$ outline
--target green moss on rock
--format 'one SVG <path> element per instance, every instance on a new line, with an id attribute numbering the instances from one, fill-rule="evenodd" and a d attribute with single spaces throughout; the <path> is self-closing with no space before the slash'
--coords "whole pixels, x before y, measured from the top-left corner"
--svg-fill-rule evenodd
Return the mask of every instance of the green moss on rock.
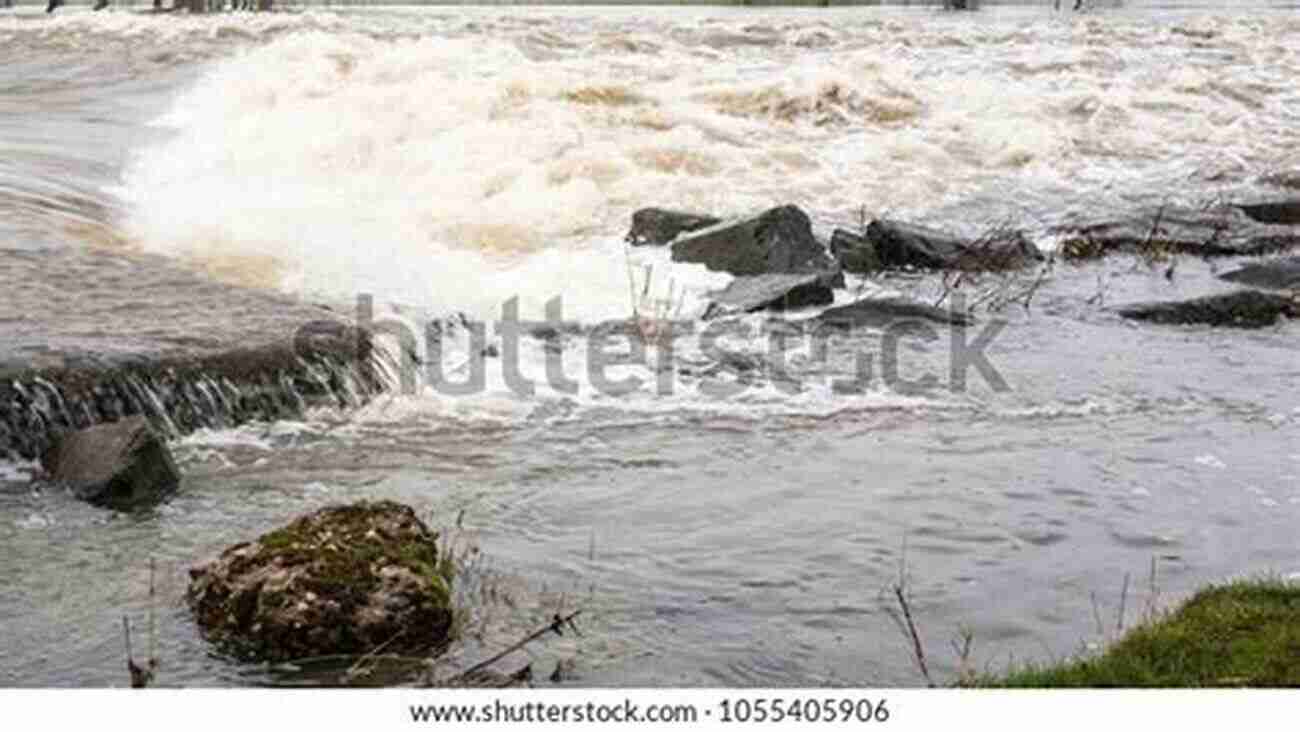
<path id="1" fill-rule="evenodd" d="M 449 562 L 439 556 L 436 533 L 427 528 L 411 508 L 391 501 L 364 502 L 328 507 L 299 518 L 250 542 L 232 546 L 213 562 L 192 570 L 188 598 L 199 624 L 209 639 L 237 654 L 255 659 L 279 661 L 323 655 L 365 654 L 383 645 L 386 653 L 416 655 L 433 651 L 446 643 L 452 626 L 451 587 L 454 576 Z"/>

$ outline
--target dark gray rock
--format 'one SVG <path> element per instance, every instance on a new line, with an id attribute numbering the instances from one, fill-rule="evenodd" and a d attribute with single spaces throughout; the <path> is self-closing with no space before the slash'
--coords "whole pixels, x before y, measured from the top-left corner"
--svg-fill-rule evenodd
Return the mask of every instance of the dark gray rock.
<path id="1" fill-rule="evenodd" d="M 845 305 L 828 309 L 816 317 L 816 321 L 825 325 L 848 328 L 862 326 L 882 327 L 898 321 L 922 319 L 943 324 L 964 326 L 973 322 L 969 315 L 952 310 L 934 306 L 904 297 L 896 296 L 881 298 L 867 298 Z"/>
<path id="2" fill-rule="evenodd" d="M 1252 220 L 1265 224 L 1300 225 L 1300 200 L 1291 200 L 1235 205 Z"/>
<path id="3" fill-rule="evenodd" d="M 828 271 L 836 268 L 820 242 L 814 238 L 809 217 L 796 206 L 787 205 L 769 210 L 756 217 L 734 220 L 680 236 L 672 245 L 673 261 L 700 263 L 712 270 L 727 272 L 739 276 L 779 273 Z"/>
<path id="4" fill-rule="evenodd" d="M 1290 318 L 1300 316 L 1300 303 L 1290 297 L 1251 290 L 1240 290 L 1228 293 L 1179 301 L 1139 303 L 1118 308 L 1117 312 L 1123 317 L 1136 320 L 1165 324 L 1206 324 L 1214 326 L 1245 328 L 1259 328 L 1273 325 L 1283 316 Z"/>
<path id="5" fill-rule="evenodd" d="M 1061 249 L 1064 256 L 1073 259 L 1091 259 L 1117 252 L 1129 252 L 1147 254 L 1186 254 L 1205 257 L 1270 254 L 1300 244 L 1300 228 L 1258 222 L 1238 207 L 1223 207 L 1207 210 L 1166 207 L 1125 218 L 1070 224 L 1053 230 L 1063 238 Z"/>
<path id="6" fill-rule="evenodd" d="M 1043 258 L 1041 252 L 1019 232 L 1000 232 L 980 240 L 967 240 L 936 229 L 892 220 L 876 220 L 869 223 L 864 238 L 873 248 L 881 266 L 888 268 L 913 267 L 923 269 L 982 271 L 999 271 L 1019 268 Z"/>
<path id="7" fill-rule="evenodd" d="M 633 214 L 631 228 L 624 240 L 634 246 L 658 246 L 670 243 L 682 233 L 694 231 L 720 223 L 721 219 L 706 215 L 655 208 L 651 207 L 638 210 Z"/>
<path id="8" fill-rule="evenodd" d="M 1222 279 L 1240 284 L 1268 289 L 1289 290 L 1300 290 L 1300 256 L 1293 256 L 1249 264 L 1238 269 L 1219 275 Z"/>
<path id="9" fill-rule="evenodd" d="M 180 474 L 165 443 L 156 435 L 145 416 L 134 416 L 66 434 L 57 444 L 42 456 L 42 465 L 51 481 L 68 487 L 81 499 L 96 505 L 123 510 L 149 506 L 159 503 L 175 491 L 179 484 Z"/>
<path id="10" fill-rule="evenodd" d="M 765 310 L 782 310 L 825 305 L 834 303 L 834 289 L 844 286 L 843 273 L 836 271 L 830 272 L 799 274 L 795 273 L 786 274 L 780 273 L 737 277 L 725 289 L 711 294 L 712 303 L 718 306 L 706 310 L 705 320 L 724 314 Z"/>
<path id="11" fill-rule="evenodd" d="M 841 229 L 835 229 L 830 240 L 830 248 L 832 255 L 838 262 L 844 271 L 862 274 L 872 273 L 883 269 L 874 245 L 863 236 Z"/>

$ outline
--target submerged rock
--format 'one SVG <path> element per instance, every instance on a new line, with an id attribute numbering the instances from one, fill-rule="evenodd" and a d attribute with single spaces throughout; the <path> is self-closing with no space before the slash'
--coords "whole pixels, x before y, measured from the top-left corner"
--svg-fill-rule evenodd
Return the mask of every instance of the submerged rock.
<path id="1" fill-rule="evenodd" d="M 670 243 L 682 233 L 694 231 L 720 223 L 721 219 L 706 215 L 662 209 L 652 207 L 639 210 L 633 213 L 631 228 L 624 239 L 633 246 L 659 246 Z"/>
<path id="2" fill-rule="evenodd" d="M 931 228 L 890 220 L 874 220 L 867 226 L 864 241 L 872 247 L 881 266 L 888 268 L 914 267 L 924 269 L 950 269 L 974 271 L 999 271 L 1018 268 L 1043 258 L 1041 252 L 1018 231 L 999 232 L 980 240 L 968 240 Z"/>
<path id="3" fill-rule="evenodd" d="M 943 324 L 965 326 L 973 321 L 967 314 L 931 305 L 900 296 L 882 298 L 867 298 L 845 305 L 828 309 L 816 317 L 816 321 L 827 325 L 843 327 L 870 326 L 879 327 L 906 320 L 922 319 Z"/>
<path id="4" fill-rule="evenodd" d="M 705 319 L 711 319 L 723 314 L 764 310 L 782 310 L 831 304 L 834 300 L 834 289 L 845 285 L 842 272 L 822 272 L 802 274 L 772 274 L 738 277 L 724 289 L 711 295 L 712 304 L 706 312 Z"/>
<path id="5" fill-rule="evenodd" d="M 1300 290 L 1300 255 L 1267 261 L 1254 263 L 1220 275 L 1221 279 L 1254 287 L 1283 290 Z"/>
<path id="6" fill-rule="evenodd" d="M 253 541 L 228 548 L 213 562 L 191 570 L 188 599 L 201 629 L 210 640 L 240 655 L 261 660 L 280 661 L 336 654 L 365 654 L 383 646 L 385 653 L 413 656 L 433 652 L 449 640 L 453 617 L 450 600 L 451 562 L 439 556 L 436 533 L 427 528 L 410 507 L 389 501 L 364 502 L 328 507 L 302 517 Z"/>
<path id="7" fill-rule="evenodd" d="M 95 505 L 124 510 L 156 505 L 178 489 L 180 474 L 165 443 L 153 430 L 145 416 L 133 416 L 66 434 L 40 457 L 43 467 L 52 482 L 68 486 L 79 498 Z"/>
<path id="8" fill-rule="evenodd" d="M 1166 324 L 1206 324 L 1216 326 L 1244 328 L 1258 328 L 1273 325 L 1282 315 L 1291 318 L 1300 316 L 1300 303 L 1289 297 L 1250 290 L 1240 290 L 1228 293 L 1179 301 L 1140 303 L 1122 307 L 1116 311 L 1123 317 L 1136 320 Z"/>
<path id="9" fill-rule="evenodd" d="M 841 229 L 835 229 L 830 240 L 830 248 L 832 255 L 838 262 L 844 271 L 862 274 L 872 273 L 881 270 L 882 266 L 874 245 L 866 237 Z"/>
<path id="10" fill-rule="evenodd" d="M 796 206 L 787 205 L 771 209 L 758 216 L 722 223 L 678 237 L 671 247 L 673 261 L 700 263 L 712 270 L 726 272 L 739 276 L 781 273 L 831 271 L 836 266 L 813 234 L 809 217 Z"/>
<path id="11" fill-rule="evenodd" d="M 1251 217 L 1240 207 L 1223 207 L 1207 210 L 1166 207 L 1123 218 L 1080 223 L 1056 228 L 1055 232 L 1063 237 L 1061 251 L 1069 259 L 1092 259 L 1120 251 L 1148 254 L 1186 254 L 1206 257 L 1269 254 L 1300 244 L 1300 228 L 1261 222 Z"/>
<path id="12" fill-rule="evenodd" d="M 1250 204 L 1238 204 L 1235 206 L 1253 220 L 1264 224 L 1300 225 L 1300 199 L 1295 200 L 1265 202 Z"/>

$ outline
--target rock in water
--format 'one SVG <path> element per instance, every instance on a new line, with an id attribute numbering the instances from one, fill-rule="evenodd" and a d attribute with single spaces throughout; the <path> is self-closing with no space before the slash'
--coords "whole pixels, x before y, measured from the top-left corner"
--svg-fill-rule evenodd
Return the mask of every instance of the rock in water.
<path id="1" fill-rule="evenodd" d="M 824 271 L 834 269 L 836 265 L 813 235 L 809 217 L 796 206 L 788 205 L 768 210 L 759 216 L 722 223 L 681 236 L 672 244 L 672 257 L 674 261 L 701 263 L 712 270 L 726 272 L 739 276 L 782 273 Z"/>
<path id="2" fill-rule="evenodd" d="M 711 299 L 718 307 L 709 307 L 706 319 L 727 313 L 793 309 L 834 303 L 834 289 L 845 285 L 842 272 L 832 272 L 800 274 L 772 274 L 737 277 L 726 288 L 711 295 Z"/>
<path id="3" fill-rule="evenodd" d="M 1300 225 L 1300 200 L 1286 200 L 1247 204 L 1239 204 L 1235 206 L 1253 220 L 1264 224 Z"/>
<path id="4" fill-rule="evenodd" d="M 883 327 L 899 321 L 920 319 L 944 324 L 962 326 L 970 324 L 972 320 L 967 314 L 931 305 L 903 297 L 887 297 L 883 298 L 865 298 L 849 304 L 828 309 L 816 317 L 816 321 L 828 325 L 848 328 L 862 326 Z"/>
<path id="5" fill-rule="evenodd" d="M 1273 325 L 1282 316 L 1293 318 L 1300 316 L 1300 304 L 1288 297 L 1250 290 L 1241 290 L 1229 293 L 1180 301 L 1141 303 L 1118 308 L 1118 313 L 1125 318 L 1164 324 L 1206 324 L 1217 326 L 1244 328 L 1258 328 Z"/>
<path id="6" fill-rule="evenodd" d="M 659 246 L 670 243 L 682 233 L 694 231 L 720 223 L 721 219 L 705 215 L 655 208 L 644 208 L 633 213 L 631 228 L 624 240 L 634 246 Z"/>
<path id="7" fill-rule="evenodd" d="M 830 245 L 831 252 L 844 271 L 862 274 L 872 273 L 883 269 L 874 245 L 863 236 L 841 229 L 835 229 L 832 234 Z"/>
<path id="8" fill-rule="evenodd" d="M 1055 227 L 1054 232 L 1062 236 L 1061 252 L 1067 259 L 1090 259 L 1104 256 L 1117 251 L 1147 254 L 1185 254 L 1208 257 L 1269 254 L 1300 245 L 1300 231 L 1296 227 L 1264 222 L 1269 215 L 1259 210 L 1254 214 L 1265 218 L 1255 219 L 1239 206 L 1218 207 L 1206 210 L 1197 210 L 1168 206 L 1119 219 L 1100 220 Z M 1273 212 L 1273 217 L 1281 217 L 1282 213 Z"/>
<path id="9" fill-rule="evenodd" d="M 926 269 L 981 271 L 997 271 L 1020 268 L 1028 263 L 1042 259 L 1042 253 L 1019 232 L 998 233 L 981 240 L 968 241 L 936 229 L 890 220 L 874 220 L 869 224 L 865 233 L 865 241 L 872 247 L 881 266 L 889 268 L 912 267 Z"/>
<path id="10" fill-rule="evenodd" d="M 1221 279 L 1254 287 L 1282 290 L 1300 290 L 1300 256 L 1293 256 L 1249 264 L 1221 275 Z"/>
<path id="11" fill-rule="evenodd" d="M 253 541 L 228 548 L 213 562 L 191 570 L 188 600 L 207 638 L 238 655 L 259 660 L 280 661 L 335 654 L 358 655 L 383 647 L 385 653 L 414 656 L 436 651 L 448 641 L 452 625 L 450 590 L 453 574 L 450 560 L 439 556 L 436 533 L 427 528 L 410 507 L 389 501 L 365 502 L 328 507 L 302 517 Z"/>
<path id="12" fill-rule="evenodd" d="M 165 443 L 156 435 L 145 417 L 137 415 L 114 422 L 101 424 L 65 435 L 41 457 L 43 467 L 52 481 L 70 487 L 79 498 L 96 505 L 123 510 L 158 504 L 179 486 L 180 474 Z"/>

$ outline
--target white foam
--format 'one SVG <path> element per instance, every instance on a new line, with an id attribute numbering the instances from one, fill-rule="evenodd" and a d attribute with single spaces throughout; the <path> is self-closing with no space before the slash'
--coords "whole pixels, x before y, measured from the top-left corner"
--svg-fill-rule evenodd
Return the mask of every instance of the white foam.
<path id="1" fill-rule="evenodd" d="M 1060 208 L 1126 187 L 1160 191 L 1207 171 L 1278 165 L 1300 146 L 1285 109 L 1285 71 L 1300 70 L 1300 54 L 1281 28 L 1208 16 L 1187 27 L 1216 33 L 1245 51 L 1231 63 L 1191 61 L 1184 35 L 1153 47 L 1151 21 L 1108 17 L 1076 23 L 979 24 L 927 14 L 876 22 L 853 13 L 737 18 L 718 9 L 645 18 L 638 10 L 478 10 L 441 18 L 427 11 L 362 15 L 307 14 L 271 28 L 244 27 L 257 40 L 216 64 L 156 122 L 174 132 L 165 142 L 136 152 L 119 189 L 129 203 L 127 238 L 148 251 L 245 273 L 294 293 L 349 303 L 359 293 L 373 294 L 382 312 L 398 303 L 413 320 L 458 311 L 491 323 L 506 300 L 517 297 L 523 317 L 538 320 L 548 299 L 562 295 L 566 319 L 589 322 L 628 316 L 651 266 L 651 300 L 672 291 L 685 316 L 700 312 L 706 291 L 726 284 L 727 276 L 669 262 L 664 251 L 626 251 L 621 239 L 633 209 L 654 204 L 729 215 L 793 201 L 814 213 L 820 228 L 886 212 L 903 215 L 969 200 L 994 188 L 1013 206 L 1045 196 Z M 438 408 L 513 419 L 538 407 L 495 382 L 477 397 L 383 401 L 372 411 Z M 755 392 L 731 403 L 750 408 L 836 409 L 844 396 L 810 390 L 798 396 Z M 755 22 L 785 40 L 759 49 L 720 47 L 698 39 L 700 14 L 716 15 L 710 29 L 743 36 Z M 151 21 L 78 20 L 66 26 L 122 33 L 223 33 L 188 19 L 172 32 Z M 623 403 L 675 409 L 702 399 L 629 395 Z M 534 373 L 544 362 L 540 344 L 527 345 L 524 362 Z M 901 403 L 897 394 L 863 396 L 867 403 Z M 978 227 L 991 213 L 973 212 L 962 224 Z M 539 401 L 569 399 L 569 395 L 539 393 Z M 565 357 L 582 374 L 581 353 Z"/>

